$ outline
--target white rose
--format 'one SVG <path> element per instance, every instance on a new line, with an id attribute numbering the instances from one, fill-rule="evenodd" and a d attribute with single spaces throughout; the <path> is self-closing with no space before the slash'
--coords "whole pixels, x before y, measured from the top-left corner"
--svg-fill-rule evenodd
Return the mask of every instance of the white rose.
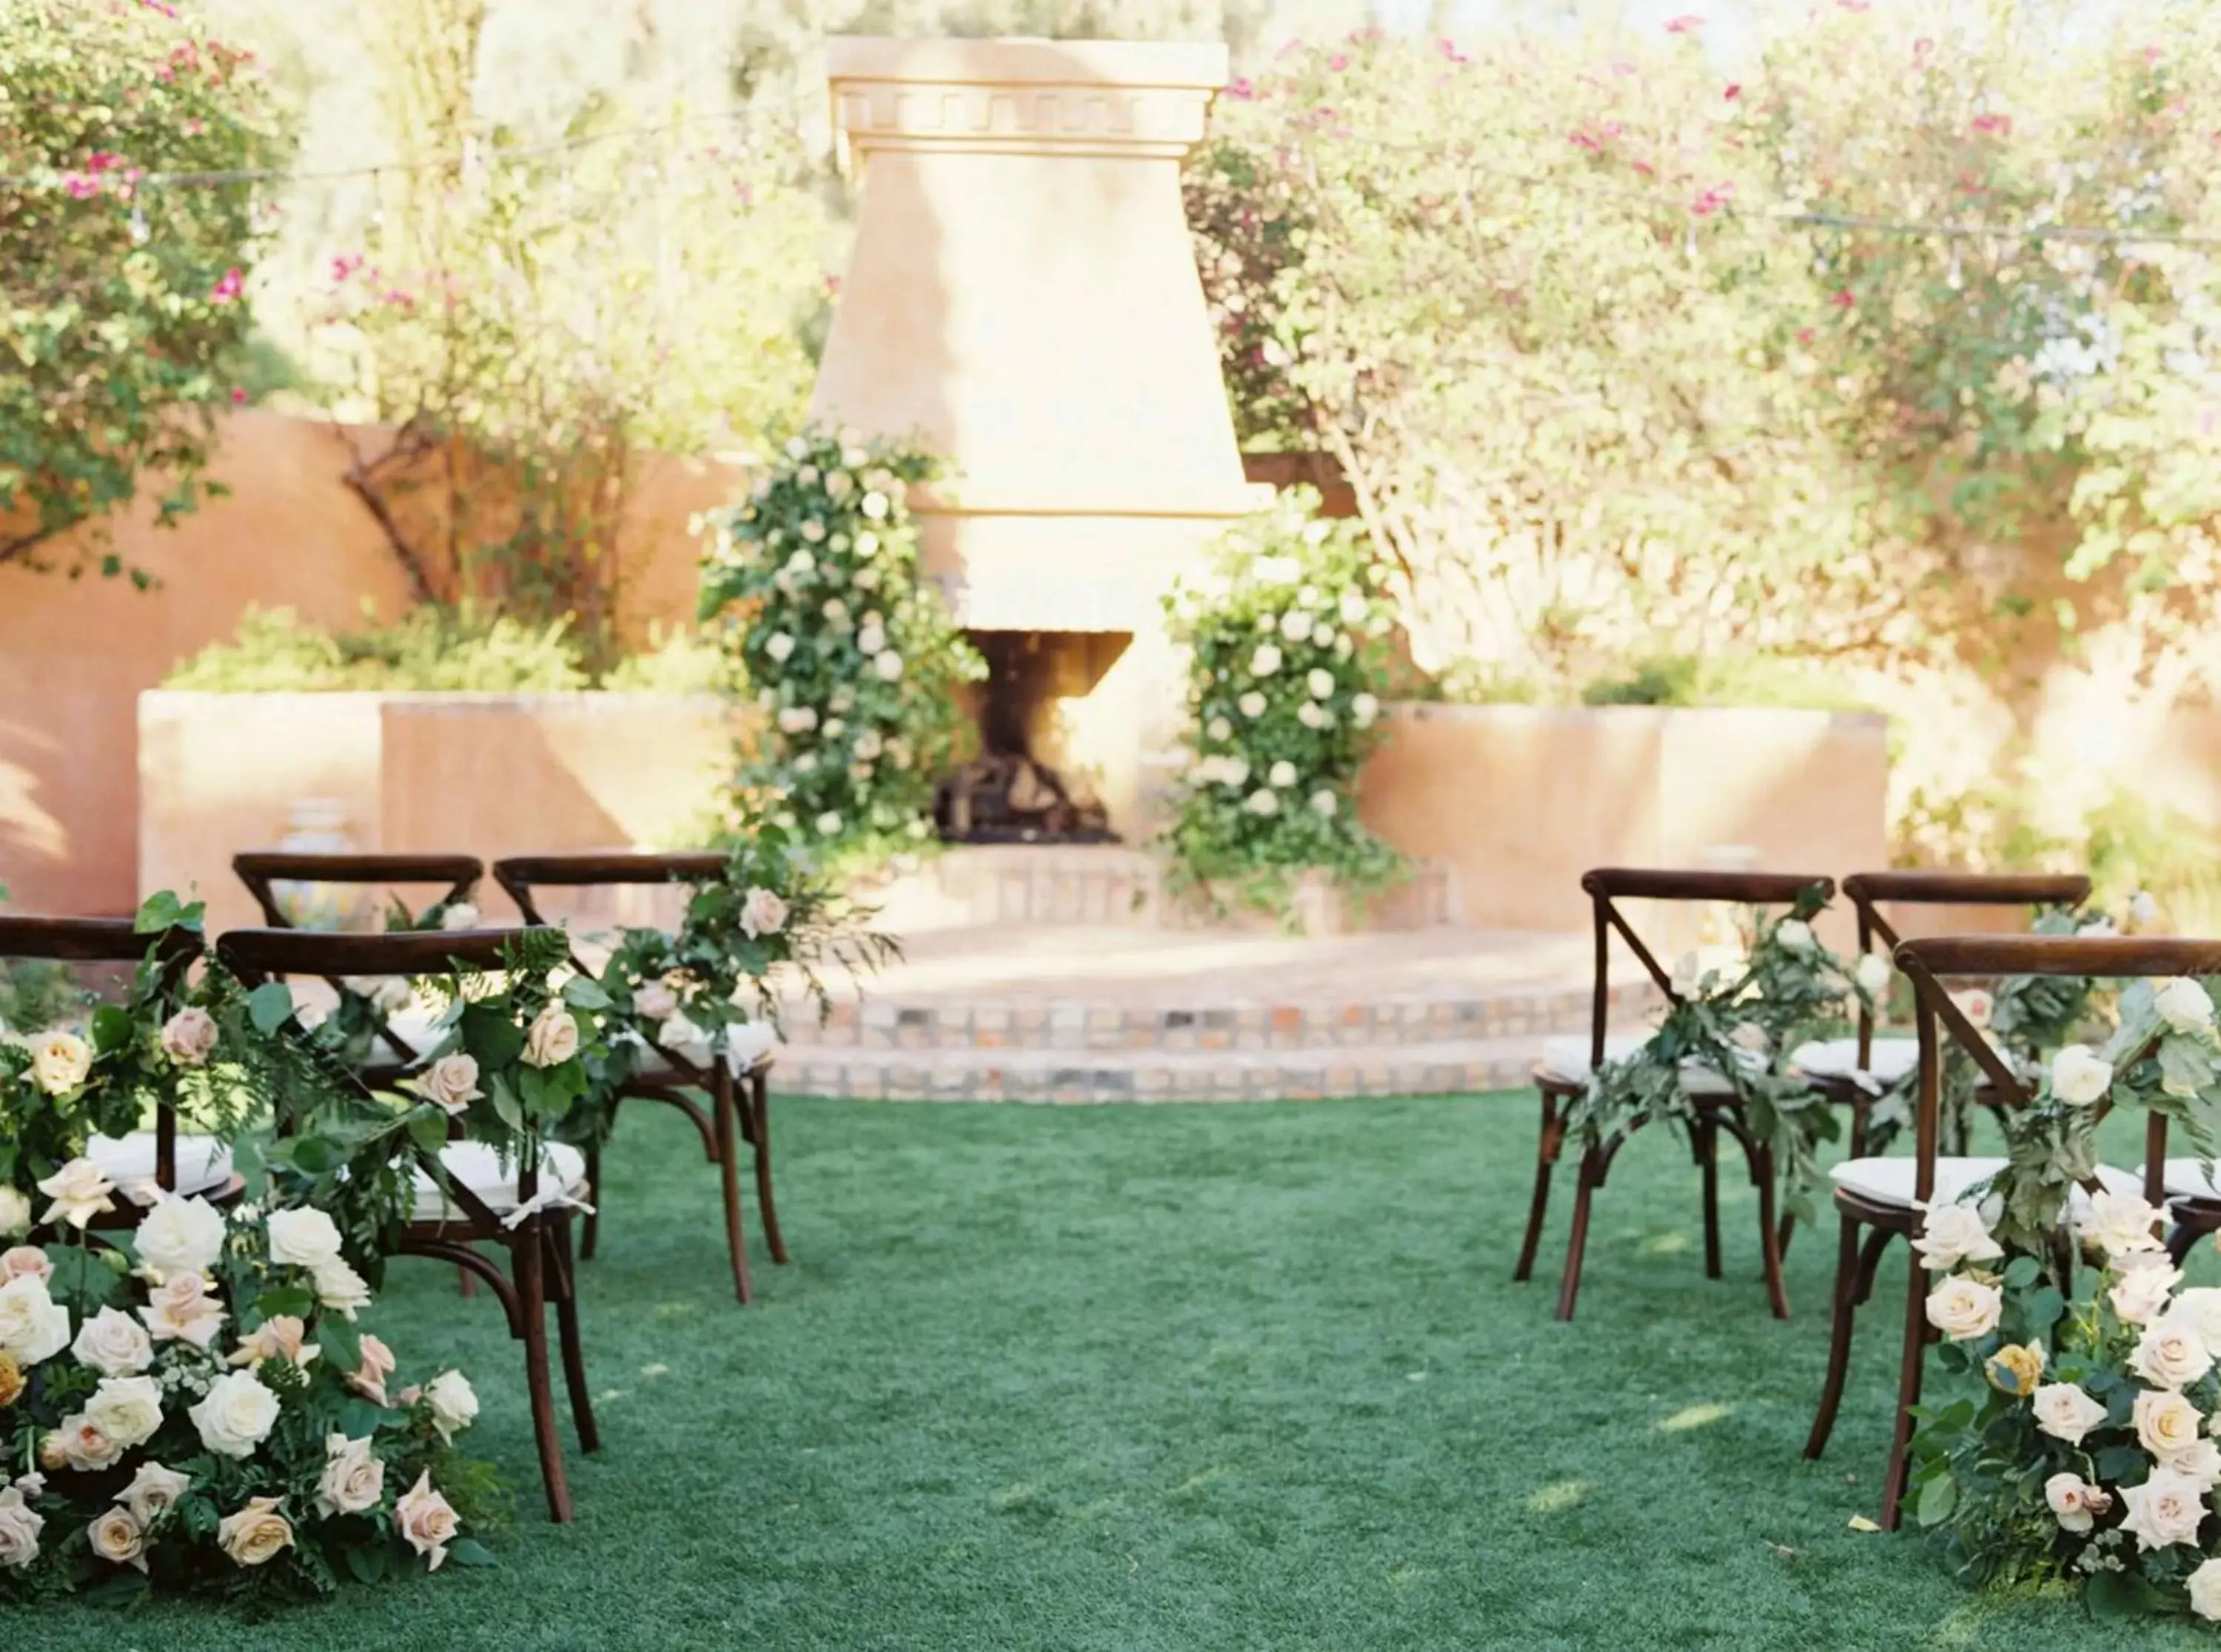
<path id="1" fill-rule="evenodd" d="M 83 1038 L 67 1031 L 57 1030 L 43 1033 L 31 1043 L 32 1061 L 31 1072 L 37 1087 L 49 1094 L 62 1094 L 82 1085 L 89 1075 L 92 1061 L 91 1048 Z"/>
<path id="2" fill-rule="evenodd" d="M 1783 949 L 1794 955 L 1808 955 L 1815 949 L 1815 938 L 1810 926 L 1804 921 L 1793 919 L 1784 919 L 1775 926 L 1774 938 Z"/>
<path id="3" fill-rule="evenodd" d="M 266 1219 L 270 1257 L 273 1262 L 312 1269 L 340 1257 L 342 1244 L 341 1233 L 329 1215 L 319 1209 L 307 1207 L 272 1212 Z"/>
<path id="4" fill-rule="evenodd" d="M 823 813 L 816 818 L 814 824 L 820 835 L 829 837 L 835 836 L 841 830 L 842 818 L 838 812 L 829 810 Z"/>
<path id="5" fill-rule="evenodd" d="M 2162 1313 L 2168 1306 L 2170 1290 L 2181 1280 L 2181 1274 L 2168 1265 L 2163 1254 L 2149 1252 L 2124 1253 L 2118 1260 L 2124 1264 L 2149 1256 L 2153 1266 L 2123 1266 L 2109 1296 L 2117 1315 L 2126 1324 L 2141 1325 Z"/>
<path id="6" fill-rule="evenodd" d="M 2221 1620 L 2221 1559 L 2210 1559 L 2204 1562 L 2188 1574 L 2186 1582 L 2191 1607 L 2194 1614 L 2209 1621 Z"/>
<path id="7" fill-rule="evenodd" d="M 1921 1234 L 1912 1241 L 1924 1267 L 1935 1271 L 1949 1271 L 1966 1262 L 1999 1259 L 2005 1254 L 1974 1206 L 1959 1203 L 1937 1203 L 1925 1206 Z"/>
<path id="8" fill-rule="evenodd" d="M 1307 699 L 1298 703 L 1296 714 L 1298 721 L 1306 727 L 1315 730 L 1323 729 L 1330 724 L 1331 719 L 1318 702 Z"/>
<path id="9" fill-rule="evenodd" d="M 2152 1230 L 2162 1219 L 2161 1213 L 2139 1195 L 2100 1191 L 2092 1198 L 2090 1209 L 2080 1230 L 2082 1238 L 2099 1244 L 2110 1256 L 2163 1248 Z"/>
<path id="10" fill-rule="evenodd" d="M 57 1465 L 82 1473 L 98 1471 L 116 1465 L 126 1449 L 106 1434 L 81 1412 L 64 1417 L 42 1449 L 42 1463 L 50 1449 L 58 1450 L 60 1461 Z"/>
<path id="11" fill-rule="evenodd" d="M 414 1486 L 396 1501 L 395 1515 L 397 1529 L 416 1551 L 428 1559 L 428 1571 L 437 1571 L 446 1557 L 447 1545 L 458 1533 L 460 1522 L 451 1505 L 430 1486 L 428 1471 L 423 1471 Z"/>
<path id="12" fill-rule="evenodd" d="M 1952 1275 L 1937 1285 L 1926 1299 L 1925 1310 L 1927 1321 L 1951 1341 L 1968 1341 L 1986 1335 L 1997 1325 L 2001 1313 L 2002 1294 L 1999 1287 L 1963 1275 Z"/>
<path id="13" fill-rule="evenodd" d="M 175 1506 L 191 1487 L 190 1477 L 152 1461 L 141 1464 L 132 1481 L 119 1496 L 119 1499 L 143 1525 L 152 1525 L 158 1517 Z"/>
<path id="14" fill-rule="evenodd" d="M 34 1219 L 34 1208 L 28 1198 L 15 1188 L 0 1183 L 0 1238 L 17 1237 L 28 1233 Z"/>
<path id="15" fill-rule="evenodd" d="M 551 1001 L 538 1013 L 528 1032 L 522 1058 L 528 1064 L 542 1069 L 560 1065 L 578 1055 L 581 1035 L 576 1019 L 558 1002 Z"/>
<path id="16" fill-rule="evenodd" d="M 1352 701 L 1352 715 L 1358 726 L 1362 727 L 1369 726 L 1379 714 L 1380 702 L 1376 697 L 1369 693 L 1360 692 Z"/>
<path id="17" fill-rule="evenodd" d="M 2112 1064 L 2096 1057 L 2086 1045 L 2077 1044 L 2062 1047 L 2053 1058 L 2050 1073 L 2053 1094 L 2061 1102 L 2075 1107 L 2089 1106 L 2102 1099 L 2109 1089 L 2114 1075 Z"/>
<path id="18" fill-rule="evenodd" d="M 2209 1350 L 2221 1349 L 2221 1287 L 2192 1287 L 2178 1292 L 2165 1318 L 2173 1323 L 2186 1324 L 2197 1331 Z"/>
<path id="19" fill-rule="evenodd" d="M 0 1252 L 0 1285 L 17 1276 L 29 1275 L 50 1282 L 53 1270 L 53 1265 L 41 1247 L 25 1244 L 15 1246 Z"/>
<path id="20" fill-rule="evenodd" d="M 802 538 L 810 544 L 822 543 L 826 536 L 826 530 L 821 523 L 813 519 L 807 519 L 802 523 L 798 531 Z M 793 562 L 790 560 L 789 568 L 798 572 L 815 570 L 814 558 L 805 569 L 797 569 Z"/>
<path id="21" fill-rule="evenodd" d="M 165 1023 L 159 1036 L 162 1049 L 176 1063 L 195 1068 L 204 1064 L 218 1040 L 218 1027 L 208 1011 L 193 1006 L 178 1011 Z"/>
<path id="22" fill-rule="evenodd" d="M 1337 811 L 1339 802 L 1333 791 L 1323 789 L 1314 793 L 1308 801 L 1311 810 L 1323 818 L 1332 818 Z"/>
<path id="23" fill-rule="evenodd" d="M 1888 990 L 1893 976 L 1893 968 L 1889 959 L 1876 952 L 1861 955 L 1855 971 L 1856 984 L 1869 999 L 1879 1001 Z"/>
<path id="24" fill-rule="evenodd" d="M 1278 555 L 1263 555 L 1256 558 L 1251 564 L 1251 577 L 1262 584 L 1280 585 L 1295 583 L 1301 577 L 1301 565 L 1295 558 Z"/>
<path id="25" fill-rule="evenodd" d="M 2200 1414 L 2177 1392 L 2145 1390 L 2137 1393 L 2132 1406 L 2132 1421 L 2141 1444 L 2163 1464 L 2196 1443 L 2199 1437 Z"/>
<path id="26" fill-rule="evenodd" d="M 218 1543 L 224 1553 L 242 1568 L 266 1564 L 285 1549 L 294 1546 L 292 1525 L 278 1511 L 279 1499 L 255 1498 L 236 1512 L 219 1521 Z"/>
<path id="27" fill-rule="evenodd" d="M 783 930 L 788 915 L 787 903 L 777 892 L 763 887 L 752 887 L 748 891 L 741 906 L 740 921 L 744 933 L 753 939 Z"/>
<path id="28" fill-rule="evenodd" d="M 0 1286 L 0 1351 L 11 1355 L 20 1366 L 28 1367 L 52 1357 L 71 1344 L 71 1327 L 68 1309 L 52 1301 L 45 1278 L 28 1273 L 12 1277 Z"/>
<path id="29" fill-rule="evenodd" d="M 791 734 L 807 732 L 817 726 L 818 714 L 812 707 L 793 707 L 782 709 L 778 714 L 776 720 L 780 732 Z"/>
<path id="30" fill-rule="evenodd" d="M 785 452 L 790 458 L 798 460 L 805 458 L 810 451 L 810 445 L 804 438 L 798 436 L 789 439 L 785 445 Z"/>
<path id="31" fill-rule="evenodd" d="M 765 644 L 765 651 L 776 663 L 784 664 L 791 655 L 796 645 L 795 639 L 786 633 L 774 633 Z"/>
<path id="32" fill-rule="evenodd" d="M 150 1272 L 159 1276 L 153 1282 L 174 1274 L 203 1274 L 212 1269 L 222 1255 L 227 1236 L 223 1216 L 202 1196 L 181 1198 L 173 1195 L 160 1200 L 138 1226 L 134 1240 L 142 1275 Z"/>
<path id="33" fill-rule="evenodd" d="M 1254 650 L 1249 664 L 1250 675 L 1260 678 L 1271 676 L 1279 670 L 1282 658 L 1279 649 L 1270 644 L 1261 644 Z"/>
<path id="34" fill-rule="evenodd" d="M 122 1449 L 128 1450 L 153 1437 L 162 1424 L 161 1390 L 155 1378 L 143 1375 L 103 1377 L 84 1405 L 84 1418 Z"/>
<path id="35" fill-rule="evenodd" d="M 891 683 L 898 680 L 903 676 L 904 664 L 901 655 L 891 648 L 876 654 L 873 662 L 873 669 L 880 679 Z"/>
<path id="36" fill-rule="evenodd" d="M 1312 629 L 1311 615 L 1299 610 L 1292 610 L 1283 615 L 1279 623 L 1279 633 L 1290 644 L 1301 644 L 1310 639 Z"/>
<path id="37" fill-rule="evenodd" d="M 1267 783 L 1277 789 L 1286 789 L 1294 786 L 1299 777 L 1295 765 L 1289 760 L 1283 759 L 1273 762 L 1267 774 Z"/>
<path id="38" fill-rule="evenodd" d="M 2215 1012 L 2213 1003 L 2203 987 L 2197 981 L 2179 976 L 2165 982 L 2155 994 L 2154 1007 L 2169 1028 L 2180 1034 L 2207 1034 L 2214 1029 Z"/>
<path id="39" fill-rule="evenodd" d="M 2179 1389 L 2200 1379 L 2213 1367 L 2213 1355 L 2197 1331 L 2186 1322 L 2164 1318 L 2144 1328 L 2131 1357 L 2130 1368 L 2141 1379 L 2165 1389 Z"/>
<path id="40" fill-rule="evenodd" d="M 644 1019 L 660 1021 L 676 1013 L 679 1007 L 678 999 L 672 988 L 660 981 L 645 982 L 632 993 L 630 1001 L 634 1013 Z"/>
<path id="41" fill-rule="evenodd" d="M 130 1316 L 113 1307 L 105 1307 L 82 1323 L 71 1350 L 80 1362 L 108 1377 L 130 1376 L 145 1371 L 153 1362 L 153 1347 L 143 1327 Z"/>
<path id="42" fill-rule="evenodd" d="M 97 1556 L 113 1564 L 131 1566 L 143 1572 L 147 1570 L 145 1535 L 142 1523 L 127 1507 L 115 1506 L 103 1512 L 87 1527 L 91 1547 Z"/>
<path id="43" fill-rule="evenodd" d="M 479 908 L 469 901 L 457 901 L 447 906 L 441 914 L 441 927 L 443 931 L 457 932 L 472 930 L 479 926 L 480 917 Z"/>
<path id="44" fill-rule="evenodd" d="M 450 1115 L 462 1113 L 472 1100 L 479 1099 L 484 1093 L 477 1087 L 480 1071 L 473 1057 L 458 1051 L 443 1057 L 434 1062 L 422 1076 L 413 1082 L 415 1089 Z"/>
<path id="45" fill-rule="evenodd" d="M 2060 1473 L 2049 1477 L 2044 1487 L 2046 1499 L 2062 1530 L 2079 1534 L 2091 1530 L 2095 1515 L 2110 1509 L 2111 1495 L 2070 1473 Z"/>
<path id="46" fill-rule="evenodd" d="M 88 1159 L 79 1157 L 66 1163 L 53 1175 L 35 1184 L 53 1201 L 41 1219 L 48 1224 L 63 1220 L 81 1230 L 86 1227 L 94 1216 L 114 1208 L 110 1196 L 116 1190 L 100 1169 Z"/>
<path id="47" fill-rule="evenodd" d="M 1222 716 L 1217 716 L 1211 719 L 1206 726 L 1206 733 L 1211 740 L 1222 743 L 1231 739 L 1233 733 L 1232 723 Z"/>
<path id="48" fill-rule="evenodd" d="M 1262 715 L 1267 708 L 1266 696 L 1261 692 L 1251 690 L 1242 695 L 1237 702 L 1238 708 L 1245 718 L 1254 719 Z"/>
<path id="49" fill-rule="evenodd" d="M 319 1304 L 327 1310 L 336 1312 L 352 1321 L 359 1310 L 370 1305 L 372 1299 L 366 1281 L 345 1260 L 335 1259 L 315 1267 L 311 1274 Z"/>
<path id="50" fill-rule="evenodd" d="M 1354 590 L 1346 590 L 1340 596 L 1337 606 L 1337 613 L 1343 625 L 1355 627 L 1365 620 L 1369 612 L 1367 602 L 1361 594 Z"/>
<path id="51" fill-rule="evenodd" d="M 2121 1528 L 2137 1537 L 2139 1551 L 2195 1542 L 2199 1526 L 2206 1514 L 2203 1492 L 2193 1478 L 2161 1466 L 2155 1468 L 2143 1486 L 2127 1488 L 2123 1494 L 2128 1512 Z"/>
<path id="52" fill-rule="evenodd" d="M 883 738 L 877 729 L 867 728 L 859 734 L 854 747 L 854 755 L 860 761 L 871 762 L 880 756 L 883 745 Z"/>
<path id="53" fill-rule="evenodd" d="M 479 1402 L 470 1383 L 460 1371 L 449 1370 L 435 1378 L 423 1390 L 422 1400 L 429 1409 L 431 1421 L 443 1440 L 451 1443 L 455 1434 L 468 1427 L 479 1414 Z"/>
<path id="54" fill-rule="evenodd" d="M 372 1437 L 351 1439 L 341 1433 L 326 1437 L 327 1458 L 315 1499 L 317 1512 L 327 1518 L 335 1514 L 360 1514 L 376 1507 L 383 1498 L 385 1466 L 372 1452 Z"/>
<path id="55" fill-rule="evenodd" d="M 27 1568 L 39 1556 L 39 1536 L 44 1524 L 43 1518 L 30 1508 L 14 1487 L 0 1488 L 0 1568 Z"/>
<path id="56" fill-rule="evenodd" d="M 241 1459 L 250 1456 L 273 1430 L 280 1411 L 278 1398 L 251 1370 L 232 1370 L 213 1380 L 203 1399 L 187 1412 L 204 1446 L 215 1454 Z"/>
<path id="57" fill-rule="evenodd" d="M 2130 898 L 2128 911 L 2130 922 L 2138 928 L 2148 927 L 2156 921 L 2159 913 L 2158 902 L 2149 890 L 2139 890 Z"/>
<path id="58" fill-rule="evenodd" d="M 227 1318 L 219 1300 L 210 1293 L 203 1280 L 197 1275 L 183 1274 L 170 1276 L 151 1294 L 148 1306 L 139 1311 L 153 1341 L 181 1340 L 198 1348 L 208 1348 Z"/>
<path id="59" fill-rule="evenodd" d="M 1262 816 L 1273 816 L 1279 812 L 1279 804 L 1277 794 L 1269 789 L 1260 789 L 1251 794 L 1243 805 L 1248 812 Z"/>
<path id="60" fill-rule="evenodd" d="M 1312 668 L 1306 675 L 1306 687 L 1312 698 L 1321 701 L 1329 699 L 1335 691 L 1336 683 L 1333 674 L 1323 668 Z"/>

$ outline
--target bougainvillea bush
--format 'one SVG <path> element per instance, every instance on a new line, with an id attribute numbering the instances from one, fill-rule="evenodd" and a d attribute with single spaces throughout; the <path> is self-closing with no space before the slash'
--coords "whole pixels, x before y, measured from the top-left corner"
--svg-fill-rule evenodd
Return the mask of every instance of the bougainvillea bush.
<path id="1" fill-rule="evenodd" d="M 934 475 L 934 461 L 911 445 L 813 426 L 784 442 L 744 502 L 710 520 L 698 612 L 704 625 L 718 625 L 754 685 L 766 725 L 731 786 L 732 813 L 741 820 L 767 820 L 828 857 L 875 858 L 927 837 L 935 778 L 958 754 L 970 727 L 962 685 L 985 676 L 985 664 L 956 629 L 937 590 L 923 580 L 905 489 Z"/>
<path id="2" fill-rule="evenodd" d="M 41 547 L 73 525 L 99 519 L 135 497 L 150 472 L 159 477 L 160 518 L 169 521 L 202 497 L 214 410 L 233 401 L 233 365 L 250 331 L 245 284 L 265 225 L 254 183 L 166 181 L 160 174 L 224 174 L 278 164 L 290 149 L 250 56 L 209 36 L 179 6 L 146 0 L 9 0 L 0 11 L 0 564 L 40 564 Z"/>
<path id="3" fill-rule="evenodd" d="M 1317 495 L 1302 488 L 1281 496 L 1271 508 L 1237 523 L 1215 545 L 1202 572 L 1181 578 L 1165 599 L 1171 634 L 1191 655 L 1187 701 L 1192 760 L 1174 798 L 1175 817 L 1165 833 L 1175 888 L 1223 888 L 1247 904 L 1287 912 L 1295 879 L 1314 870 L 1358 893 L 1377 889 L 1401 873 L 1401 858 L 1356 820 L 1357 775 L 1377 736 L 1392 619 L 1378 563 L 1353 525 L 1317 517 Z"/>

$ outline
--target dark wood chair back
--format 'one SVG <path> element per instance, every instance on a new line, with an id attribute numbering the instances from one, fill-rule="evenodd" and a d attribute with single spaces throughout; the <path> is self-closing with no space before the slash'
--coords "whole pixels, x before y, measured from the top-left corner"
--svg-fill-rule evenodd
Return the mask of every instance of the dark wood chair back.
<path id="1" fill-rule="evenodd" d="M 1842 889 L 1855 908 L 1859 952 L 1862 957 L 1878 936 L 1893 957 L 1904 940 L 1880 908 L 1885 903 L 1901 905 L 2040 907 L 2078 907 L 2090 896 L 2091 880 L 2084 875 L 1991 874 L 1943 870 L 1915 870 L 1853 874 L 1842 880 Z M 1861 1070 L 1870 1066 L 1874 1025 L 1871 1009 L 1861 1001 L 1858 1019 L 1858 1065 Z"/>
<path id="2" fill-rule="evenodd" d="M 1894 961 L 1914 983 L 1918 1050 L 1915 1199 L 1924 1203 L 1932 1196 L 1938 1147 L 1943 1041 L 1946 1034 L 1975 1062 L 2001 1107 L 2025 1107 L 2031 1099 L 2027 1082 L 1952 998 L 1945 983 L 1953 979 L 2024 976 L 2073 976 L 2113 979 L 2211 976 L 2221 972 L 2221 941 L 2168 938 L 2002 936 L 1923 938 L 1901 944 Z M 2147 1117 L 2144 1195 L 2155 1207 L 2165 1208 L 2166 1117 L 2155 1110 Z"/>
<path id="3" fill-rule="evenodd" d="M 1584 873 L 1580 885 L 1592 899 L 1594 918 L 1594 966 L 1591 1069 L 1602 1068 L 1610 1011 L 1610 938 L 1617 931 L 1670 1002 L 1680 1001 L 1671 975 L 1634 929 L 1617 903 L 1624 899 L 1640 899 L 1673 902 L 1725 902 L 1757 907 L 1791 904 L 1808 890 L 1817 890 L 1825 898 L 1833 896 L 1834 880 L 1817 875 L 1690 870 L 1604 868 Z"/>

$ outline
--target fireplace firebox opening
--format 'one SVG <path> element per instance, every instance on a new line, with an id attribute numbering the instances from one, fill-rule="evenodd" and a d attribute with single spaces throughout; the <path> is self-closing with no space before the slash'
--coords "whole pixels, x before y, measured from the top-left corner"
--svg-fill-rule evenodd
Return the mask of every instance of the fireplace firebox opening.
<path id="1" fill-rule="evenodd" d="M 1129 637 L 1117 633 L 979 631 L 967 634 L 989 665 L 988 678 L 972 690 L 980 754 L 942 776 L 935 789 L 935 818 L 940 837 L 949 842 L 1014 844 L 1102 844 L 1119 842 L 1079 746 L 1085 742 L 1085 717 L 1073 714 L 1127 647 Z"/>

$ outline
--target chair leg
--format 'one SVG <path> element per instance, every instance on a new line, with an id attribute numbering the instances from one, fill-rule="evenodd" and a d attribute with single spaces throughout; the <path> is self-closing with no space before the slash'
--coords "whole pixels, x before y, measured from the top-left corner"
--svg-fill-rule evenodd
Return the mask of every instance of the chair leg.
<path id="1" fill-rule="evenodd" d="M 1542 1096 L 1542 1119 L 1535 1183 L 1524 1237 L 1513 1276 L 1515 1281 L 1523 1282 L 1530 1280 L 1545 1221 L 1554 1170 L 1562 1147 L 1563 1133 L 1553 1097 L 1545 1092 Z"/>
<path id="2" fill-rule="evenodd" d="M 725 1226 L 736 1298 L 743 1306 L 750 1304 L 754 1299 L 747 1261 L 745 1233 L 740 1201 L 737 1115 L 734 1082 L 722 1059 L 713 1063 L 712 1093 Z"/>
<path id="3" fill-rule="evenodd" d="M 760 1219 L 773 1263 L 785 1266 L 791 1261 L 779 1225 L 774 1204 L 769 1131 L 767 1075 L 760 1070 L 750 1077 L 753 1123 L 752 1139 Z"/>
<path id="4" fill-rule="evenodd" d="M 551 1294 L 557 1317 L 560 1350 L 574 1425 L 583 1452 L 597 1453 L 600 1444 L 583 1356 L 577 1295 L 577 1281 L 567 1221 L 559 1220 L 548 1229 L 548 1271 L 553 1287 Z"/>
<path id="5" fill-rule="evenodd" d="M 457 1270 L 459 1283 L 459 1294 L 465 1298 L 473 1298 L 477 1293 L 477 1281 L 474 1275 L 467 1269 L 459 1267 Z"/>
<path id="6" fill-rule="evenodd" d="M 580 1260 L 592 1260 L 597 1254 L 598 1231 L 598 1209 L 604 1199 L 601 1171 L 601 1143 L 594 1140 L 584 1150 L 585 1170 L 595 1210 L 582 1215 L 583 1226 L 578 1252 Z"/>
<path id="7" fill-rule="evenodd" d="M 1752 1173 L 1758 1196 L 1763 1271 L 1772 1312 L 1776 1318 L 1786 1319 L 1791 1316 L 1777 1235 L 1776 1207 L 1777 1181 L 1770 1150 L 1762 1150 L 1753 1158 Z"/>
<path id="8" fill-rule="evenodd" d="M 1885 1481 L 1880 1523 L 1885 1530 L 1895 1530 L 1900 1523 L 1902 1502 L 1909 1469 L 1909 1444 L 1913 1425 L 1913 1410 L 1919 1403 L 1926 1343 L 1925 1298 L 1927 1294 L 1926 1273 L 1917 1250 L 1908 1250 L 1911 1256 L 1899 1393 L 1889 1462 Z"/>
<path id="9" fill-rule="evenodd" d="M 1834 1287 L 1829 1361 L 1822 1394 L 1803 1455 L 1809 1460 L 1817 1460 L 1824 1455 L 1840 1406 L 1854 1337 L 1860 1269 L 1858 1223 L 1848 1214 L 1842 1218 Z"/>
<path id="10" fill-rule="evenodd" d="M 1723 1277 L 1722 1251 L 1718 1219 L 1717 1156 L 1717 1125 L 1700 1118 L 1691 1125 L 1691 1138 L 1702 1182 L 1705 1276 L 1716 1280 Z"/>
<path id="11" fill-rule="evenodd" d="M 551 1518 L 560 1524 L 573 1518 L 573 1509 L 564 1468 L 554 1412 L 546 1322 L 545 1241 L 537 1221 L 529 1223 L 511 1249 L 522 1310 L 527 1381 L 536 1444 Z"/>
<path id="12" fill-rule="evenodd" d="M 1573 1319 L 1584 1257 L 1594 1188 L 1601 1180 L 1601 1149 L 1592 1149 L 1583 1153 L 1577 1180 L 1576 1197 L 1556 1314 L 1561 1322 Z"/>

